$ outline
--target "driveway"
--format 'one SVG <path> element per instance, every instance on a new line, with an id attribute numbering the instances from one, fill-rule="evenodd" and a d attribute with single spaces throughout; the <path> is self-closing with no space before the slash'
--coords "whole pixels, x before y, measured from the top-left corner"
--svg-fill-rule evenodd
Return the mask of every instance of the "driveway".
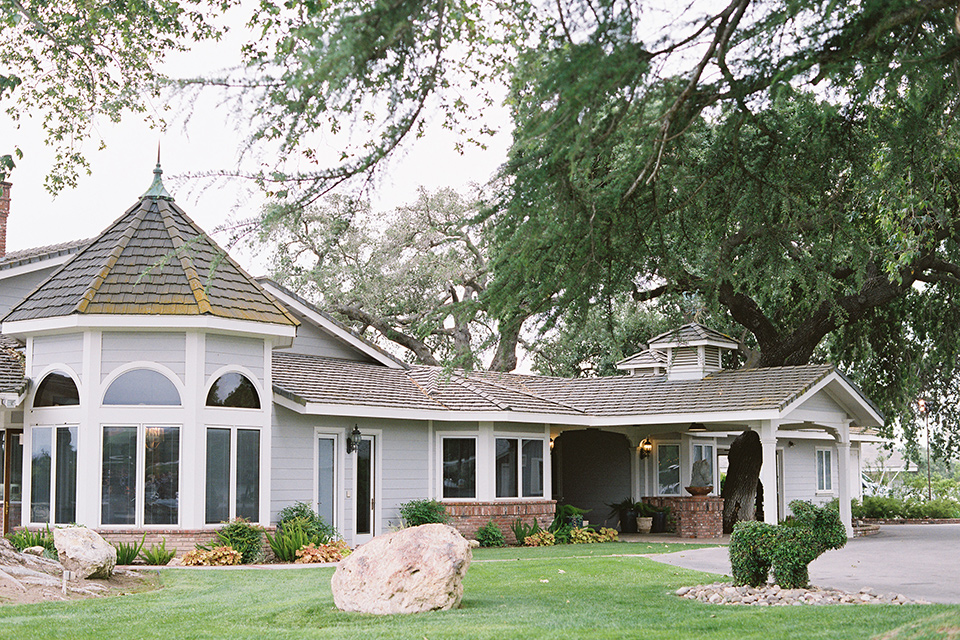
<path id="1" fill-rule="evenodd" d="M 878 535 L 850 540 L 843 549 L 828 551 L 811 563 L 809 569 L 811 584 L 854 592 L 866 586 L 880 593 L 900 593 L 908 597 L 932 602 L 958 604 L 960 600 L 960 526 L 956 524 L 937 525 L 883 525 Z M 668 554 L 649 556 L 653 560 L 676 566 L 729 576 L 731 571 L 726 547 L 684 551 Z"/>

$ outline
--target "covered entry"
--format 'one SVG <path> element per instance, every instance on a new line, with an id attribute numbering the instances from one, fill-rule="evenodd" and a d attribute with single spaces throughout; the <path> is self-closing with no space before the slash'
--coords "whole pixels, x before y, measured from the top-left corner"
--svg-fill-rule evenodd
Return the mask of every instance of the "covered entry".
<path id="1" fill-rule="evenodd" d="M 593 524 L 604 525 L 610 510 L 609 504 L 631 497 L 631 460 L 634 450 L 625 434 L 591 428 L 563 431 L 553 440 L 552 459 L 554 475 L 554 494 L 559 503 L 571 504 L 590 511 L 584 517 Z M 616 520 L 612 519 L 607 525 L 616 527 Z"/>

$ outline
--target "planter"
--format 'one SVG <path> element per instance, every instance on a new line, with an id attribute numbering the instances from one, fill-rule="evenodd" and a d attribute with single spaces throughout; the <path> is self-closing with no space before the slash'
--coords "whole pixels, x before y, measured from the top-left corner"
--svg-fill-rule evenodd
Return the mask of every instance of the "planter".
<path id="1" fill-rule="evenodd" d="M 620 514 L 620 529 L 621 533 L 630 534 L 637 533 L 638 518 L 635 511 L 627 511 Z"/>
<path id="2" fill-rule="evenodd" d="M 637 529 L 638 533 L 645 534 L 650 533 L 652 528 L 653 522 L 653 517 L 638 517 L 636 520 Z"/>
<path id="3" fill-rule="evenodd" d="M 705 496 L 709 494 L 713 490 L 713 486 L 689 486 L 684 489 L 693 496 Z"/>
<path id="4" fill-rule="evenodd" d="M 652 524 L 651 533 L 664 533 L 666 530 L 666 513 L 661 511 L 655 513 L 652 517 Z"/>

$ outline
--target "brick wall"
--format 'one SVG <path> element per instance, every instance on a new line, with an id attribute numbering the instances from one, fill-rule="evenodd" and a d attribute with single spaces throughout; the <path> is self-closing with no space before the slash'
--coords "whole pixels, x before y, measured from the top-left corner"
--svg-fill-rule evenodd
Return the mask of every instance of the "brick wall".
<path id="1" fill-rule="evenodd" d="M 643 501 L 656 507 L 670 507 L 670 515 L 668 519 L 668 530 L 676 532 L 679 538 L 721 538 L 722 531 L 723 499 L 718 496 L 692 496 L 690 497 L 644 497 Z"/>
<path id="2" fill-rule="evenodd" d="M 449 502 L 443 503 L 451 517 L 450 524 L 459 530 L 468 539 L 475 538 L 477 530 L 491 520 L 497 523 L 509 544 L 516 544 L 516 539 L 510 527 L 518 517 L 528 526 L 534 518 L 542 528 L 547 528 L 553 521 L 557 501 L 547 500 L 523 502 L 512 501 L 474 502 L 469 503 Z"/>
<path id="3" fill-rule="evenodd" d="M 98 529 L 97 532 L 107 541 L 115 544 L 119 542 L 130 543 L 139 543 L 142 537 L 146 534 L 144 547 L 149 548 L 165 540 L 165 545 L 168 550 L 177 550 L 177 556 L 181 556 L 195 548 L 196 544 L 209 544 L 216 536 L 215 531 L 210 529 L 194 530 L 183 530 L 179 529 L 167 530 L 153 530 L 143 531 L 120 529 Z M 263 542 L 265 550 L 269 550 L 269 546 L 264 536 Z M 266 528 L 273 534 L 275 527 L 271 526 Z"/>
<path id="4" fill-rule="evenodd" d="M 0 182 L 0 258 L 6 254 L 6 235 L 7 219 L 10 212 L 10 197 L 11 183 L 5 182 Z"/>

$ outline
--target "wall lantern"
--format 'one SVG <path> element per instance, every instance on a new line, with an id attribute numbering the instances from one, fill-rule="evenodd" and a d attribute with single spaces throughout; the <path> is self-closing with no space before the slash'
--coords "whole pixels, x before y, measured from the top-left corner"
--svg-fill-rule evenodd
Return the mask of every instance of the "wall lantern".
<path id="1" fill-rule="evenodd" d="M 688 432 L 704 432 L 708 431 L 703 423 L 693 423 L 688 427 Z"/>
<path id="2" fill-rule="evenodd" d="M 348 454 L 352 453 L 358 448 L 361 441 L 362 435 L 357 425 L 356 424 L 353 430 L 346 440 L 346 450 Z"/>
<path id="3" fill-rule="evenodd" d="M 640 459 L 644 459 L 648 457 L 652 452 L 653 448 L 653 444 L 648 438 L 645 439 L 639 444 L 638 449 Z"/>

